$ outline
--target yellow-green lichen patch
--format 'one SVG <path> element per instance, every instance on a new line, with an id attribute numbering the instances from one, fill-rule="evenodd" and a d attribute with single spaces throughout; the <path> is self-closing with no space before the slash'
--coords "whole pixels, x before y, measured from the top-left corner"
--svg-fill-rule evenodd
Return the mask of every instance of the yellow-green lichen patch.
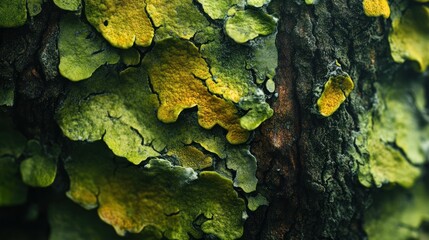
<path id="1" fill-rule="evenodd" d="M 327 82 L 325 83 L 323 92 L 317 101 L 318 110 L 321 115 L 325 117 L 331 116 L 341 105 L 346 99 L 354 88 L 354 84 L 350 76 L 346 72 L 342 71 L 341 66 L 338 62 L 332 62 L 328 67 L 328 74 L 329 78 Z"/>
<path id="2" fill-rule="evenodd" d="M 0 0 L 0 27 L 18 27 L 24 25 L 27 19 L 27 15 L 26 0 Z"/>
<path id="3" fill-rule="evenodd" d="M 148 226 L 156 227 L 167 239 L 188 239 L 190 235 L 199 238 L 202 233 L 212 234 L 222 239 L 235 239 L 241 237 L 243 230 L 243 221 L 242 217 L 245 210 L 244 201 L 238 197 L 232 186 L 231 181 L 224 178 L 214 172 L 202 172 L 198 175 L 192 169 L 172 166 L 168 161 L 160 159 L 153 159 L 143 168 L 129 166 L 120 159 L 116 159 L 99 144 L 75 147 L 70 160 L 65 163 L 65 167 L 70 177 L 71 184 L 68 196 L 76 202 L 85 206 L 98 206 L 98 213 L 101 219 L 114 227 L 117 232 L 122 235 L 128 232 L 138 233 Z M 191 224 L 198 218 L 202 219 L 201 225 L 197 226 Z"/>
<path id="4" fill-rule="evenodd" d="M 277 20 L 272 16 L 265 13 L 259 9 L 248 9 L 244 10 L 239 10 L 234 13 L 234 15 L 228 18 L 225 24 L 225 30 L 228 36 L 232 38 L 235 42 L 240 43 L 244 43 L 256 38 L 261 35 L 265 36 L 275 32 L 276 28 L 276 24 Z"/>
<path id="5" fill-rule="evenodd" d="M 373 205 L 365 211 L 364 224 L 364 229 L 369 239 L 376 240 L 395 239 L 399 240 L 416 239 L 422 239 L 420 226 L 425 222 L 429 220 L 429 206 L 427 202 L 429 198 L 429 193 L 424 182 L 420 182 L 410 190 L 398 189 L 393 189 L 377 193 L 374 198 Z"/>
<path id="6" fill-rule="evenodd" d="M 363 7 L 365 15 L 369 16 L 370 17 L 375 17 L 382 16 L 386 19 L 389 18 L 390 14 L 390 8 L 387 0 L 363 0 Z"/>
<path id="7" fill-rule="evenodd" d="M 147 227 L 139 234 L 129 234 L 124 237 L 118 236 L 113 229 L 99 218 L 96 211 L 92 210 L 93 211 L 86 210 L 71 201 L 67 199 L 59 199 L 49 204 L 48 215 L 49 224 L 51 229 L 49 239 L 52 240 L 86 240 L 90 239 L 95 240 L 139 240 L 137 239 L 151 240 L 162 239 L 162 234 L 155 229 Z"/>
<path id="8" fill-rule="evenodd" d="M 244 116 L 240 118 L 240 125 L 245 129 L 249 130 L 253 130 L 257 128 L 263 122 L 272 116 L 274 112 L 270 107 L 268 103 L 265 102 L 265 96 L 262 90 L 258 89 L 252 96 L 242 98 L 239 103 L 239 107 L 244 110 L 249 111 Z"/>
<path id="9" fill-rule="evenodd" d="M 59 149 L 52 149 L 52 153 L 45 153 L 42 147 L 38 141 L 34 140 L 30 140 L 27 144 L 27 148 L 26 150 L 28 157 L 21 162 L 20 166 L 20 170 L 23 182 L 30 186 L 37 187 L 46 187 L 51 185 L 54 181 L 56 175 L 57 165 L 57 158 L 59 154 Z"/>
<path id="10" fill-rule="evenodd" d="M 156 28 L 164 28 L 164 33 L 171 32 L 170 36 L 177 36 L 184 39 L 189 39 L 193 37 L 196 32 L 200 31 L 210 24 L 198 9 L 192 0 L 146 0 L 147 4 L 147 10 Z"/>
<path id="11" fill-rule="evenodd" d="M 71 11 L 78 11 L 81 6 L 81 0 L 53 0 L 56 6 L 64 10 Z"/>
<path id="12" fill-rule="evenodd" d="M 27 192 L 27 188 L 22 181 L 19 174 L 19 166 L 17 159 L 24 151 L 26 140 L 21 134 L 14 129 L 12 122 L 4 113 L 0 113 L 0 206 L 6 206 L 22 204 L 26 200 Z"/>
<path id="13" fill-rule="evenodd" d="M 156 114 L 159 105 L 157 96 L 151 92 L 146 71 L 142 68 L 129 68 L 119 75 L 102 67 L 88 80 L 72 86 L 69 94 L 60 108 L 57 115 L 57 121 L 63 132 L 69 138 L 76 141 L 96 141 L 102 139 L 115 154 L 126 158 L 131 162 L 138 164 L 150 157 L 160 156 L 162 152 L 177 158 L 177 162 L 181 163 L 183 155 L 177 155 L 172 152 L 195 143 L 200 145 L 204 150 L 212 153 L 222 159 L 231 162 L 230 169 L 236 171 L 235 185 L 247 192 L 255 191 L 257 180 L 255 176 L 256 168 L 256 160 L 250 153 L 246 145 L 231 146 L 226 140 L 223 131 L 219 129 L 207 130 L 200 127 L 195 113 L 189 114 L 184 113 L 175 123 L 165 124 L 158 120 Z M 237 154 L 230 154 L 232 149 L 236 149 Z"/>
<path id="14" fill-rule="evenodd" d="M 201 3 L 204 10 L 212 19 L 224 19 L 226 16 L 230 8 L 236 5 L 244 5 L 244 0 L 219 0 L 215 1 L 211 0 L 198 0 L 199 3 Z"/>
<path id="15" fill-rule="evenodd" d="M 146 3 L 142 0 L 85 0 L 85 13 L 88 20 L 104 37 L 110 44 L 116 47 L 125 49 L 132 47 L 134 43 L 137 45 L 145 47 L 151 44 L 154 34 L 154 30 L 150 20 L 146 12 Z"/>
<path id="16" fill-rule="evenodd" d="M 416 61 L 418 65 L 417 69 L 421 72 L 424 72 L 429 64 L 429 56 L 427 53 L 429 46 L 427 39 L 429 39 L 429 7 L 423 6 L 413 6 L 406 10 L 403 16 L 393 19 L 392 26 L 392 31 L 389 35 L 390 50 L 394 61 L 402 64 L 406 60 Z"/>
<path id="17" fill-rule="evenodd" d="M 27 7 L 28 13 L 30 17 L 33 17 L 37 15 L 41 12 L 42 8 L 41 5 L 43 4 L 43 0 L 27 0 Z"/>
<path id="18" fill-rule="evenodd" d="M 417 166 L 423 164 L 426 160 L 426 155 L 424 149 L 429 139 L 427 124 L 423 124 L 420 118 L 421 116 L 412 99 L 417 100 L 424 97 L 418 84 L 411 82 L 413 81 L 396 79 L 394 83 L 390 82 L 377 87 L 379 104 L 375 113 L 364 116 L 360 119 L 362 132 L 357 138 L 355 143 L 363 157 L 362 161 L 359 162 L 359 179 L 362 184 L 369 187 L 374 185 L 380 187 L 385 184 L 398 184 L 409 188 L 420 174 L 420 170 Z"/>
<path id="19" fill-rule="evenodd" d="M 197 148 L 193 146 L 185 146 L 171 150 L 167 153 L 175 157 L 180 161 L 180 165 L 184 167 L 189 167 L 195 170 L 201 170 L 207 168 L 212 167 L 213 161 L 213 159 L 205 154 Z"/>
<path id="20" fill-rule="evenodd" d="M 233 104 L 209 93 L 207 88 L 205 87 L 204 82 L 211 77 L 208 67 L 206 63 L 198 51 L 197 47 L 191 43 L 186 41 L 179 41 L 172 39 L 167 39 L 156 44 L 153 50 L 144 57 L 143 64 L 148 70 L 149 77 L 155 91 L 158 93 L 161 104 L 158 110 L 158 118 L 165 123 L 171 123 L 176 121 L 183 110 L 189 108 L 198 107 L 198 121 L 201 126 L 207 129 L 211 129 L 217 124 L 228 131 L 227 138 L 229 142 L 235 144 L 243 143 L 249 138 L 249 132 L 240 126 L 237 110 Z"/>
<path id="21" fill-rule="evenodd" d="M 254 7 L 261 7 L 268 4 L 271 0 L 247 0 L 247 4 Z"/>
<path id="22" fill-rule="evenodd" d="M 89 78 L 96 69 L 102 65 L 107 64 L 113 64 L 118 62 L 120 57 L 116 50 L 112 48 L 88 25 L 80 21 L 76 16 L 70 15 L 65 15 L 60 22 L 60 32 L 58 45 L 60 56 L 59 72 L 65 77 L 73 81 L 78 81 Z"/>
<path id="23" fill-rule="evenodd" d="M 251 211 L 255 211 L 256 210 L 261 206 L 268 206 L 269 204 L 268 200 L 263 196 L 260 194 L 259 194 L 255 196 L 251 196 L 247 198 L 248 202 L 248 207 Z"/>

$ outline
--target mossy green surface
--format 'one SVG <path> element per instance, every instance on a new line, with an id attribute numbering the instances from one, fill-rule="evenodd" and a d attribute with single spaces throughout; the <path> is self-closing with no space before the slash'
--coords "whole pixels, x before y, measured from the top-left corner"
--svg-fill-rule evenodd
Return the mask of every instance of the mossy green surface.
<path id="1" fill-rule="evenodd" d="M 364 229 L 367 234 L 369 239 L 375 240 L 394 239 L 400 240 L 413 239 L 423 239 L 421 233 L 420 227 L 425 220 L 426 223 L 429 219 L 429 206 L 427 202 L 429 198 L 429 192 L 426 186 L 422 180 L 410 190 L 398 189 L 398 188 L 380 192 L 375 194 L 372 206 L 366 210 L 364 220 Z"/>
<path id="2" fill-rule="evenodd" d="M 58 46 L 60 57 L 59 72 L 65 77 L 72 81 L 79 81 L 89 78 L 96 69 L 102 65 L 107 64 L 114 64 L 119 61 L 120 57 L 116 50 L 108 45 L 108 43 L 97 34 L 91 27 L 80 20 L 77 16 L 70 15 L 66 15 L 61 19 L 60 26 L 60 33 L 58 42 Z"/>
<path id="3" fill-rule="evenodd" d="M 81 0 L 54 0 L 52 1 L 56 4 L 55 5 L 64 10 L 71 11 L 76 11 L 80 9 L 82 5 Z"/>
<path id="4" fill-rule="evenodd" d="M 201 237 L 202 233 L 213 234 L 222 239 L 235 239 L 241 237 L 243 230 L 243 221 L 242 217 L 245 210 L 244 201 L 238 197 L 232 186 L 232 182 L 214 172 L 202 172 L 198 174 L 190 168 L 172 166 L 170 162 L 160 159 L 153 159 L 143 168 L 130 168 L 123 159 L 117 159 L 105 149 L 100 143 L 76 147 L 69 161 L 65 163 L 65 167 L 70 177 L 71 184 L 68 196 L 75 201 L 86 207 L 98 207 L 98 214 L 104 221 L 112 225 L 120 235 L 130 232 L 138 233 L 148 226 L 153 226 L 160 230 L 167 239 L 188 239 L 190 233 L 193 237 Z M 199 226 L 192 226 L 193 222 L 199 217 L 204 219 Z"/>
<path id="5" fill-rule="evenodd" d="M 359 179 L 362 184 L 368 187 L 374 185 L 378 187 L 387 184 L 397 184 L 407 187 L 411 187 L 421 172 L 418 166 L 422 164 L 426 161 L 425 146 L 429 139 L 427 124 L 421 118 L 421 112 L 415 107 L 415 103 L 424 97 L 423 91 L 414 80 L 405 82 L 400 77 L 395 79 L 394 83 L 385 83 L 377 87 L 378 105 L 375 112 L 366 116 L 362 116 L 361 123 L 362 132 L 357 137 L 355 143 L 364 158 L 359 164 Z"/>
<path id="6" fill-rule="evenodd" d="M 235 12 L 232 16 L 228 18 L 225 24 L 225 30 L 228 36 L 232 38 L 235 42 L 240 43 L 244 43 L 256 38 L 261 35 L 264 36 L 268 35 L 276 31 L 276 25 L 277 20 L 272 16 L 264 12 L 260 9 L 248 9 L 244 10 L 239 10 Z"/>
<path id="7" fill-rule="evenodd" d="M 22 177 L 23 182 L 30 186 L 37 187 L 46 187 L 51 185 L 54 181 L 56 175 L 57 169 L 57 160 L 59 153 L 59 148 L 52 150 L 52 153 L 46 153 L 43 149 L 39 142 L 34 140 L 31 140 L 27 143 L 26 154 L 28 157 L 21 162 L 20 166 L 20 170 Z"/>
<path id="8" fill-rule="evenodd" d="M 394 17 L 392 23 L 392 30 L 389 35 L 389 39 L 391 54 L 395 62 L 402 63 L 408 60 L 415 61 L 417 64 L 417 71 L 423 72 L 426 70 L 429 64 L 429 56 L 427 53 L 429 46 L 427 39 L 429 39 L 429 7 L 423 5 L 421 6 L 413 6 L 407 9 L 403 15 Z"/>
<path id="9" fill-rule="evenodd" d="M 27 11 L 26 0 L 0 0 L 0 27 L 17 27 L 21 26 L 25 24 L 27 19 Z"/>

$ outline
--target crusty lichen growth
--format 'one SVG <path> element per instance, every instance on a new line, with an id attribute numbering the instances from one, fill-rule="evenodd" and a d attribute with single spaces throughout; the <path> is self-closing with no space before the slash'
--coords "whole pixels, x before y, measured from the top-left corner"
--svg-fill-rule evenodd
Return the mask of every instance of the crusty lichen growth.
<path id="1" fill-rule="evenodd" d="M 390 8 L 387 0 L 363 0 L 363 6 L 365 14 L 370 17 L 375 17 L 382 16 L 386 19 L 389 18 L 390 14 Z"/>
<path id="2" fill-rule="evenodd" d="M 325 117 L 331 116 L 340 106 L 346 99 L 354 88 L 354 84 L 350 76 L 346 72 L 342 71 L 341 66 L 338 62 L 332 62 L 328 67 L 328 72 L 329 80 L 324 84 L 324 89 L 320 97 L 317 101 L 318 110 L 321 115 Z"/>

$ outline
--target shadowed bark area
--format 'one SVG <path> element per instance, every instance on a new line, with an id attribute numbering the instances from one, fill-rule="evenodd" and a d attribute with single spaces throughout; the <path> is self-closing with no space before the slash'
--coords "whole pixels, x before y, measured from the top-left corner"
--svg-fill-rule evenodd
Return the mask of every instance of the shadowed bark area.
<path id="1" fill-rule="evenodd" d="M 272 103 L 276 114 L 270 120 L 263 124 L 252 148 L 258 159 L 258 175 L 260 187 L 269 194 L 270 206 L 259 210 L 247 221 L 245 239 L 361 239 L 364 235 L 361 225 L 361 220 L 367 195 L 357 180 L 355 161 L 346 151 L 353 146 L 353 132 L 358 130 L 358 115 L 370 108 L 370 101 L 374 93 L 372 85 L 376 77 L 377 71 L 389 57 L 387 38 L 376 38 L 385 33 L 383 19 L 369 18 L 364 15 L 361 1 L 334 1 L 321 1 L 316 5 L 307 5 L 298 1 L 285 1 L 281 7 L 281 17 L 277 42 L 279 53 L 279 65 L 276 78 L 278 98 Z M 335 60 L 339 61 L 345 71 L 349 73 L 355 84 L 353 101 L 349 99 L 330 117 L 324 118 L 317 114 L 316 102 L 323 84 L 327 81 L 327 65 Z"/>

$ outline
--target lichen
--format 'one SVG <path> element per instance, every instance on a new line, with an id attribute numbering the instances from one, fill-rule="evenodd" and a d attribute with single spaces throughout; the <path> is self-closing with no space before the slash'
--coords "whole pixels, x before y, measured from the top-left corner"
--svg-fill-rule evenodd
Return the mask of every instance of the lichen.
<path id="1" fill-rule="evenodd" d="M 79 81 L 89 78 L 95 70 L 106 63 L 111 64 L 117 63 L 120 57 L 116 50 L 110 47 L 97 33 L 93 31 L 91 27 L 79 20 L 76 16 L 70 15 L 65 15 L 60 22 L 60 33 L 58 43 L 60 58 L 59 71 L 61 75 L 73 81 Z"/>
<path id="2" fill-rule="evenodd" d="M 429 7 L 425 6 L 413 6 L 408 9 L 405 12 L 402 17 L 395 17 L 392 22 L 392 30 L 389 36 L 389 40 L 392 58 L 395 62 L 402 63 L 408 60 L 414 61 L 418 64 L 417 71 L 424 72 L 429 64 L 429 56 L 427 53 L 427 49 L 429 49 L 429 44 L 427 40 L 429 37 Z"/>
<path id="3" fill-rule="evenodd" d="M 220 0 L 216 1 L 208 0 L 198 0 L 198 1 L 202 6 L 205 12 L 213 19 L 224 19 L 227 15 L 229 9 L 234 6 L 237 5 L 243 6 L 244 4 L 244 0 Z"/>
<path id="4" fill-rule="evenodd" d="M 98 213 L 101 219 L 114 227 L 117 232 L 122 235 L 126 232 L 138 233 L 148 226 L 155 226 L 167 239 L 186 239 L 191 235 L 195 237 L 201 237 L 202 232 L 215 235 L 222 239 L 235 239 L 241 237 L 243 230 L 243 222 L 242 215 L 245 208 L 243 200 L 238 197 L 232 186 L 232 182 L 216 173 L 208 171 L 201 172 L 198 176 L 192 169 L 174 166 L 166 160 L 158 159 L 152 159 L 143 169 L 127 167 L 120 159 L 114 160 L 114 156 L 105 150 L 101 144 L 89 145 L 76 147 L 69 161 L 65 163 L 65 167 L 70 177 L 71 184 L 68 196 L 76 202 L 87 207 L 93 207 L 98 206 Z M 198 227 L 191 224 L 198 218 L 204 219 Z"/>
<path id="5" fill-rule="evenodd" d="M 150 20 L 146 12 L 146 2 L 141 0 L 85 0 L 85 13 L 88 20 L 104 37 L 109 43 L 115 47 L 127 49 L 131 47 L 135 44 L 139 46 L 145 47 L 151 44 L 154 33 L 154 29 Z"/>
<path id="6" fill-rule="evenodd" d="M 28 13 L 30 17 L 33 17 L 37 15 L 42 11 L 42 7 L 41 7 L 43 3 L 43 0 L 27 0 L 27 7 Z"/>
<path id="7" fill-rule="evenodd" d="M 259 194 L 255 196 L 251 196 L 247 198 L 248 202 L 248 206 L 249 210 L 254 211 L 255 211 L 261 206 L 268 206 L 269 204 L 268 200 L 263 196 L 263 195 Z"/>
<path id="8" fill-rule="evenodd" d="M 0 0 L 0 27 L 17 27 L 21 26 L 25 24 L 27 19 L 27 13 L 26 0 Z"/>
<path id="9" fill-rule="evenodd" d="M 126 49 L 119 52 L 123 63 L 128 66 L 134 65 L 138 65 L 140 62 L 140 53 L 137 49 L 133 48 L 128 48 L 130 49 Z"/>
<path id="10" fill-rule="evenodd" d="M 254 7 L 261 7 L 268 4 L 271 0 L 247 0 L 247 4 Z"/>
<path id="11" fill-rule="evenodd" d="M 225 31 L 229 37 L 231 37 L 235 42 L 240 43 L 244 43 L 256 38 L 261 35 L 265 36 L 275 32 L 276 28 L 276 24 L 277 20 L 272 16 L 265 13 L 260 9 L 248 9 L 244 10 L 239 10 L 235 12 L 232 16 L 228 18 L 225 24 Z"/>
<path id="12" fill-rule="evenodd" d="M 426 203 L 429 198 L 429 192 L 427 191 L 427 187 L 421 180 L 417 185 L 410 190 L 396 189 L 379 192 L 374 198 L 373 205 L 365 211 L 364 224 L 364 229 L 370 239 L 376 240 L 393 239 L 403 240 L 410 239 L 422 239 L 420 228 L 423 222 L 429 220 L 429 205 Z"/>
<path id="13" fill-rule="evenodd" d="M 185 109 L 194 107 L 198 107 L 198 121 L 201 126 L 207 129 L 213 128 L 216 124 L 226 129 L 228 132 L 226 137 L 230 143 L 237 144 L 243 143 L 249 138 L 249 132 L 240 126 L 238 113 L 234 105 L 214 95 L 210 94 L 204 83 L 211 77 L 207 64 L 204 60 L 199 52 L 197 47 L 191 43 L 186 41 L 179 41 L 172 39 L 168 39 L 156 44 L 153 50 L 146 55 L 142 62 L 144 67 L 148 69 L 148 74 L 152 85 L 160 100 L 160 105 L 157 112 L 158 119 L 166 123 L 176 122 L 180 113 Z"/>
<path id="14" fill-rule="evenodd" d="M 64 10 L 71 11 L 76 11 L 80 9 L 81 7 L 81 0 L 53 0 L 54 4 L 58 7 Z"/>
<path id="15" fill-rule="evenodd" d="M 375 17 L 382 16 L 386 19 L 389 18 L 390 14 L 390 8 L 387 0 L 363 0 L 363 7 L 365 15 L 369 16 L 370 17 Z"/>
<path id="16" fill-rule="evenodd" d="M 57 158 L 59 154 L 59 148 L 52 149 L 52 153 L 46 153 L 43 149 L 39 142 L 35 140 L 30 140 L 27 144 L 26 152 L 27 157 L 21 162 L 20 166 L 20 170 L 23 182 L 29 186 L 38 187 L 46 187 L 51 185 L 54 181 L 56 175 L 57 167 Z"/>
<path id="17" fill-rule="evenodd" d="M 354 84 L 350 76 L 345 72 L 341 69 L 341 65 L 336 61 L 328 65 L 328 81 L 325 83 L 323 92 L 317 101 L 317 105 L 319 113 L 324 117 L 328 117 L 332 115 L 341 105 L 346 99 L 354 88 Z"/>
<path id="18" fill-rule="evenodd" d="M 237 171 L 235 185 L 242 188 L 246 193 L 256 190 L 257 180 L 255 176 L 256 166 L 256 160 L 248 151 L 248 146 L 244 145 L 232 146 L 227 142 L 221 129 L 205 130 L 198 125 L 196 114 L 183 114 L 175 123 L 165 124 L 157 119 L 156 112 L 159 106 L 157 95 L 151 91 L 146 70 L 142 68 L 130 68 L 119 74 L 108 70 L 104 67 L 95 72 L 94 76 L 77 86 L 72 86 L 70 93 L 60 108 L 57 117 L 57 122 L 66 136 L 75 141 L 96 141 L 102 139 L 115 154 L 127 158 L 131 163 L 138 164 L 151 157 L 159 156 L 164 152 L 170 156 L 184 147 L 193 143 L 197 144 L 207 151 L 228 162 L 232 162 L 230 168 Z M 236 148 L 241 154 L 231 155 L 229 152 Z M 178 155 L 178 162 L 183 161 Z"/>
<path id="19" fill-rule="evenodd" d="M 396 76 L 394 82 L 385 83 L 382 85 L 377 85 L 377 94 L 378 104 L 374 113 L 369 113 L 361 116 L 361 132 L 356 138 L 355 143 L 363 157 L 359 162 L 359 179 L 362 184 L 368 187 L 373 186 L 381 187 L 386 184 L 398 184 L 405 187 L 411 187 L 421 172 L 418 166 L 422 164 L 426 161 L 425 145 L 429 142 L 427 124 L 423 124 L 420 120 L 421 113 L 416 109 L 414 101 L 419 101 L 424 98 L 423 92 L 419 85 L 404 76 Z"/>
<path id="20" fill-rule="evenodd" d="M 147 10 L 156 28 L 164 29 L 163 32 L 171 32 L 170 35 L 175 37 L 177 36 L 184 39 L 190 39 L 194 36 L 196 32 L 200 31 L 210 24 L 198 9 L 192 0 L 146 0 L 147 4 Z"/>

